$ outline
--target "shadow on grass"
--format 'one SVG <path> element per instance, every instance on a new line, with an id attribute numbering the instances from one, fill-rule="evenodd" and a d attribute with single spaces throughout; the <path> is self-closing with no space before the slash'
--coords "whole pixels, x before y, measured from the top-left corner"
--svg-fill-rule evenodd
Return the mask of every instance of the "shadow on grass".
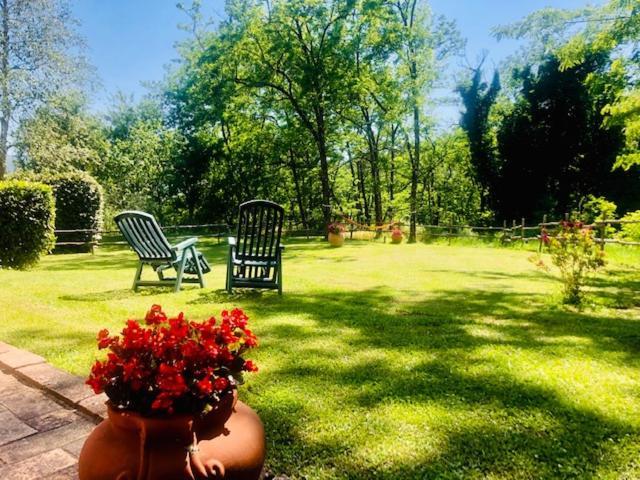
<path id="1" fill-rule="evenodd" d="M 265 422 L 269 445 L 269 464 L 276 473 L 322 472 L 336 478 L 370 479 L 459 478 L 592 478 L 601 467 L 611 478 L 621 477 L 620 470 L 637 458 L 640 433 L 634 425 L 615 420 L 615 411 L 610 416 L 561 396 L 555 390 L 531 383 L 477 352 L 492 348 L 521 359 L 564 358 L 570 352 L 589 362 L 608 362 L 612 367 L 640 368 L 640 321 L 632 315 L 620 316 L 593 311 L 575 311 L 551 305 L 543 295 L 500 290 L 491 281 L 547 277 L 541 272 L 511 274 L 486 270 L 455 273 L 483 280 L 483 289 L 416 291 L 413 301 L 397 302 L 395 290 L 383 287 L 357 291 L 326 290 L 309 293 L 286 292 L 281 298 L 275 292 L 240 290 L 230 296 L 223 290 L 201 290 L 190 303 L 230 303 L 259 312 L 260 320 L 254 327 L 262 339 L 261 356 L 282 359 L 277 367 L 263 372 L 251 400 Z M 337 434 L 309 435 L 305 428 L 317 421 L 310 404 L 338 391 L 344 415 L 365 415 L 392 404 L 406 405 L 407 412 L 429 406 L 440 406 L 450 418 L 445 420 L 420 418 L 419 428 L 441 440 L 436 451 L 426 452 L 416 445 L 417 454 L 411 462 L 402 455 L 377 465 L 359 456 L 370 444 Z M 597 289 L 593 301 L 606 305 L 637 305 L 638 275 L 630 268 L 594 278 L 589 284 Z M 113 250 L 103 258 L 87 259 L 88 269 L 131 268 L 132 277 L 136 257 L 130 252 Z M 135 293 L 126 289 L 63 297 L 67 300 L 92 302 L 122 299 L 135 295 L 154 295 L 156 288 Z M 288 259 L 303 258 L 313 250 L 313 260 L 324 258 L 318 241 L 298 242 L 286 254 Z M 226 246 L 204 245 L 202 249 L 216 268 L 224 268 Z M 56 346 L 57 334 L 43 330 L 17 331 L 16 335 L 36 335 Z M 80 341 L 73 335 L 59 339 L 64 348 L 76 348 Z M 360 362 L 339 362 L 341 357 L 356 354 L 371 354 Z M 272 398 L 270 388 L 285 384 L 288 396 Z M 391 445 L 404 434 L 401 423 L 389 432 Z M 351 428 L 368 428 L 366 419 L 359 418 Z M 289 323 L 288 317 L 302 317 L 311 322 Z M 55 263 L 56 268 L 71 270 L 82 267 Z M 621 453 L 626 441 L 636 446 Z"/>
<path id="2" fill-rule="evenodd" d="M 254 403 L 266 423 L 269 434 L 270 464 L 275 471 L 293 474 L 314 465 L 321 469 L 334 464 L 336 478 L 481 478 L 493 475 L 508 478 L 586 478 L 603 465 L 615 472 L 617 445 L 632 435 L 638 441 L 640 434 L 632 425 L 623 424 L 586 407 L 581 408 L 552 390 L 521 380 L 473 353 L 484 347 L 531 354 L 533 358 L 573 355 L 626 367 L 640 366 L 640 320 L 549 307 L 543 295 L 477 290 L 432 292 L 426 299 L 395 305 L 392 290 L 378 288 L 355 292 L 333 291 L 311 295 L 292 293 L 281 296 L 251 292 L 235 297 L 239 305 L 259 311 L 263 322 L 259 328 L 264 356 L 290 355 L 290 363 L 266 373 L 265 388 L 271 382 L 326 392 L 338 388 L 346 411 L 367 411 L 396 401 L 412 407 L 437 404 L 448 408 L 465 410 L 468 418 L 478 409 L 491 409 L 488 418 L 465 420 L 444 430 L 445 445 L 436 454 L 406 465 L 400 461 L 375 468 L 353 458 L 351 451 L 359 445 L 345 444 L 335 437 L 332 441 L 316 441 L 301 434 L 311 414 L 304 411 L 305 402 L 288 400 L 275 404 L 258 396 Z M 431 352 L 437 360 L 420 363 L 409 369 L 395 365 L 387 358 L 350 365 L 318 360 L 339 357 L 341 351 L 312 341 L 333 338 L 346 328 L 353 332 L 338 341 L 343 352 L 403 353 L 408 357 Z M 202 292 L 196 302 L 219 302 L 230 298 L 221 292 Z M 312 327 L 281 322 L 290 314 L 312 319 Z M 491 331 L 489 337 L 472 333 L 475 326 Z M 485 361 L 484 369 L 473 371 Z"/>
<path id="3" fill-rule="evenodd" d="M 70 295 L 63 295 L 58 298 L 61 300 L 67 301 L 82 302 L 113 301 L 122 300 L 136 296 L 139 297 L 146 297 L 166 293 L 171 290 L 171 287 L 162 288 L 162 287 L 142 287 L 135 293 L 132 288 L 128 288 L 113 290 L 98 292 L 93 292 L 84 294 Z"/>

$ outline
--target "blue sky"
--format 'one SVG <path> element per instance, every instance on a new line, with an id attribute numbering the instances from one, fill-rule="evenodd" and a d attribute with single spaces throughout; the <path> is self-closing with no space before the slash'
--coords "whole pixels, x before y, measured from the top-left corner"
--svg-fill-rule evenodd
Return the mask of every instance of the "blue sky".
<path id="1" fill-rule="evenodd" d="M 140 97 L 145 91 L 143 83 L 162 79 L 167 65 L 178 56 L 174 44 L 187 36 L 176 25 L 185 20 L 184 14 L 176 8 L 176 0 L 74 0 L 75 15 L 81 23 L 81 32 L 88 44 L 90 61 L 96 67 L 101 84 L 94 101 L 94 108 L 101 109 L 108 103 L 109 96 L 119 90 Z M 586 5 L 586 0 L 431 0 L 433 11 L 456 20 L 463 36 L 467 39 L 467 58 L 472 62 L 485 50 L 489 51 L 488 67 L 498 63 L 517 48 L 517 43 L 512 41 L 497 42 L 490 33 L 493 26 L 512 22 L 535 10 L 548 6 L 563 8 L 576 8 Z M 215 17 L 224 14 L 224 0 L 202 0 L 206 10 Z M 457 107 L 440 107 L 438 113 L 444 122 L 456 121 Z"/>

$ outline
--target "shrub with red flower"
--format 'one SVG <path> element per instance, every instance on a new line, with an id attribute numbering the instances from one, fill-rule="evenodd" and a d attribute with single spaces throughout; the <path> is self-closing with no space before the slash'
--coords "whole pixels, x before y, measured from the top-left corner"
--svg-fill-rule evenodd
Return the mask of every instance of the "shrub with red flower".
<path id="1" fill-rule="evenodd" d="M 168 318 L 159 305 L 153 305 L 145 317 L 145 326 L 134 320 L 129 320 L 119 336 L 111 336 L 107 330 L 101 330 L 97 336 L 98 348 L 109 350 L 105 359 L 96 361 L 86 382 L 97 393 L 105 392 L 115 408 L 131 410 L 146 415 L 155 415 L 177 413 L 202 413 L 216 404 L 220 399 L 241 384 L 243 372 L 256 372 L 258 367 L 250 360 L 246 360 L 241 356 L 249 349 L 257 346 L 256 336 L 247 328 L 248 319 L 242 310 L 222 311 L 220 321 L 212 317 L 202 322 L 187 321 L 182 313 L 175 317 Z"/>
<path id="2" fill-rule="evenodd" d="M 604 253 L 595 241 L 592 229 L 579 221 L 561 221 L 558 230 L 553 237 L 544 229 L 541 234 L 542 242 L 547 245 L 553 264 L 559 269 L 563 285 L 563 302 L 578 305 L 582 300 L 582 289 L 587 276 L 605 265 Z M 539 261 L 540 266 L 544 266 L 543 262 Z"/>
<path id="3" fill-rule="evenodd" d="M 345 231 L 345 226 L 340 223 L 336 222 L 328 225 L 328 232 L 334 234 L 340 235 L 341 234 Z"/>

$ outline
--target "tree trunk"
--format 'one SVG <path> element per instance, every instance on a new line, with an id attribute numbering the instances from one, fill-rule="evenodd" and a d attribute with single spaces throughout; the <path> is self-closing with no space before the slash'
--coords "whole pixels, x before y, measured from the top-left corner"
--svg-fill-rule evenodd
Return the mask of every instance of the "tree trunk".
<path id="1" fill-rule="evenodd" d="M 390 201 L 394 201 L 395 187 L 395 145 L 397 129 L 397 126 L 393 126 L 391 130 L 391 152 L 390 163 L 389 186 L 389 195 Z"/>
<path id="2" fill-rule="evenodd" d="M 2 30 L 0 42 L 0 94 L 2 95 L 0 113 L 0 180 L 5 177 L 7 170 L 8 142 L 9 125 L 11 112 L 11 106 L 9 96 L 9 52 L 10 48 L 9 41 L 9 9 L 8 0 L 2 0 L 0 7 L 2 14 Z"/>
<path id="3" fill-rule="evenodd" d="M 417 228 L 416 224 L 418 203 L 417 200 L 417 194 L 419 178 L 420 154 L 420 128 L 419 107 L 417 104 L 417 94 L 414 94 L 414 101 L 413 113 L 414 121 L 414 149 L 413 160 L 411 166 L 411 179 L 410 202 L 410 231 L 408 241 L 410 243 L 415 243 L 417 238 L 416 230 Z M 412 67 L 412 72 L 417 67 L 414 61 Z"/>
<path id="4" fill-rule="evenodd" d="M 297 203 L 300 214 L 304 230 L 308 229 L 307 218 L 301 191 L 298 173 L 293 152 L 290 148 L 289 152 L 290 158 L 290 166 L 294 182 Z"/>
<path id="5" fill-rule="evenodd" d="M 318 151 L 320 166 L 320 176 L 322 192 L 322 199 L 323 203 L 322 208 L 323 214 L 323 218 L 325 225 L 325 229 L 331 222 L 331 191 L 329 175 L 329 170 L 327 154 L 326 137 L 324 119 L 324 112 L 321 106 L 316 109 L 316 119 L 317 131 L 315 137 Z"/>
<path id="6" fill-rule="evenodd" d="M 363 204 L 364 219 L 367 224 L 370 224 L 371 220 L 369 209 L 369 205 L 368 200 L 366 193 L 366 189 L 364 171 L 362 158 L 357 162 L 358 178 L 358 182 L 361 196 Z"/>

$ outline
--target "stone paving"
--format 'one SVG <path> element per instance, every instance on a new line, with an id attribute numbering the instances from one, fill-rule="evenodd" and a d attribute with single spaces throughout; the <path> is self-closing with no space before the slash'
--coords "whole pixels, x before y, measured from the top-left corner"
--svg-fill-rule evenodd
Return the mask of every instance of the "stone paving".
<path id="1" fill-rule="evenodd" d="M 0 342 L 0 480 L 33 480 L 37 479 L 60 480 L 77 479 L 77 460 L 85 439 L 104 414 L 104 397 L 94 395 L 83 383 L 82 379 L 56 369 L 45 362 L 43 358 Z"/>

